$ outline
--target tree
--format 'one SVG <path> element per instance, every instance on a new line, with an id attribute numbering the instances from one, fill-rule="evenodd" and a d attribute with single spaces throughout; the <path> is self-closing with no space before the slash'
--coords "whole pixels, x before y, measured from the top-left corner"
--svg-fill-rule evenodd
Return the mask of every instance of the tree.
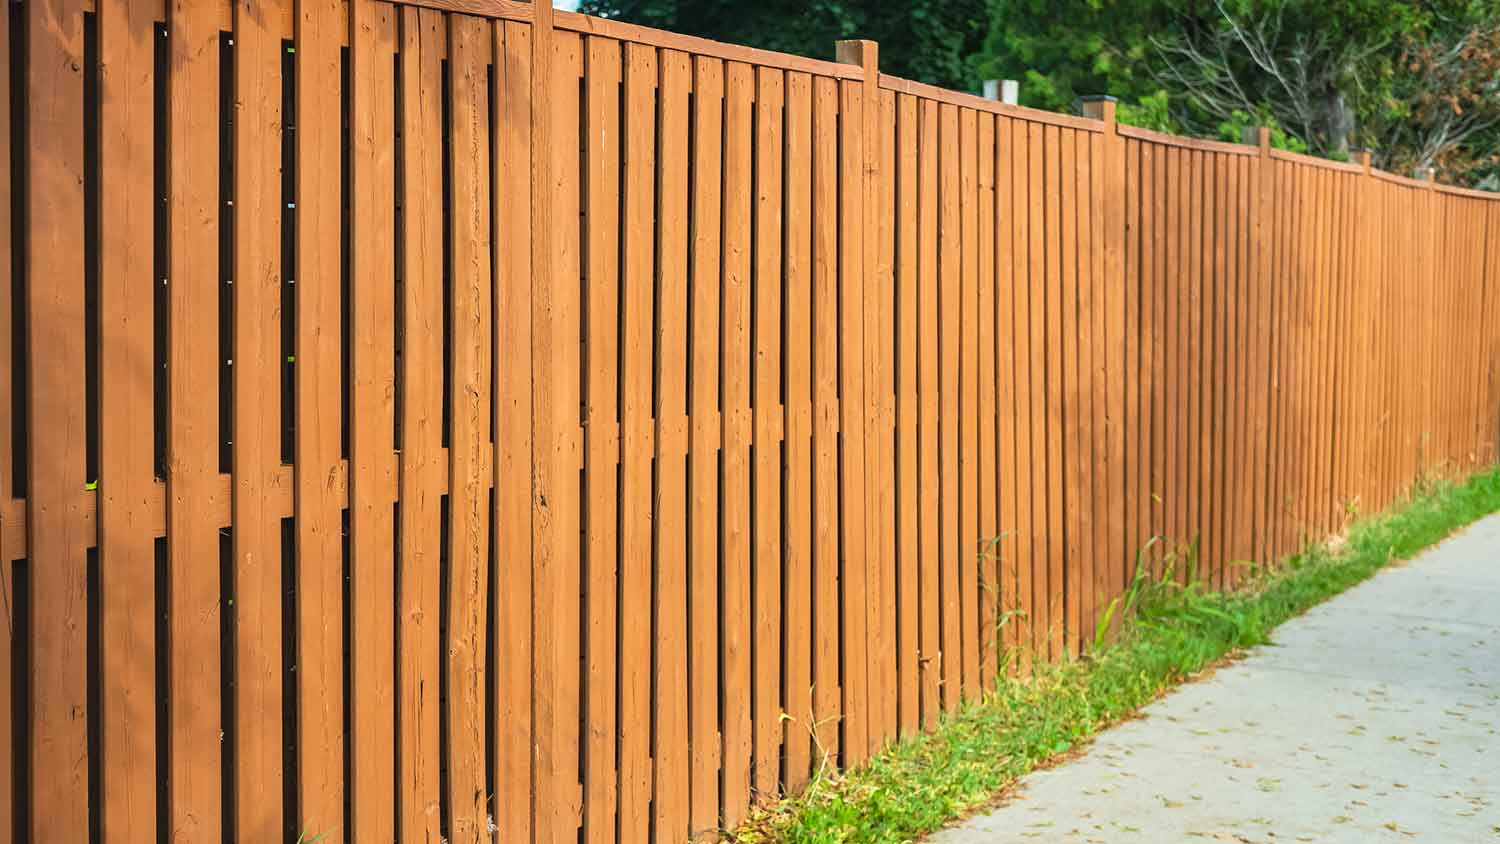
<path id="1" fill-rule="evenodd" d="M 881 71 L 958 90 L 977 90 L 979 78 L 969 60 L 979 52 L 988 27 L 987 0 L 925 0 L 897 3 L 874 0 L 766 0 L 742 3 L 735 0 L 583 0 L 579 10 L 592 14 L 723 41 L 818 58 L 832 59 L 836 40 L 854 38 L 876 39 L 881 45 Z"/>

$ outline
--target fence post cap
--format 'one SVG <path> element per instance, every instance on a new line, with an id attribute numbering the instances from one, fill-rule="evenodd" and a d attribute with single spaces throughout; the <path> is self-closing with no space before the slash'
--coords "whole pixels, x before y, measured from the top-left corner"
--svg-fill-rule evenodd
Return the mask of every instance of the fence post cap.
<path id="1" fill-rule="evenodd" d="M 1117 98 L 1109 95 L 1096 94 L 1081 96 L 1079 100 L 1083 116 L 1093 119 L 1100 120 L 1111 125 L 1115 123 Z"/>
<path id="2" fill-rule="evenodd" d="M 878 53 L 878 42 L 868 39 L 841 39 L 835 41 L 836 60 L 841 63 L 860 65 L 865 65 L 867 56 L 874 64 L 874 58 Z"/>

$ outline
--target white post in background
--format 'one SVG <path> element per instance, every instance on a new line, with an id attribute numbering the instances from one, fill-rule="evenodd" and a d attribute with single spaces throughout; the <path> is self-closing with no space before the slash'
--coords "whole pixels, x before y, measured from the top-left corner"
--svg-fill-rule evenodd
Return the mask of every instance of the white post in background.
<path id="1" fill-rule="evenodd" d="M 1017 80 L 1008 80 L 984 80 L 983 85 L 983 97 L 990 100 L 998 100 L 1008 105 L 1018 105 L 1019 85 Z"/>

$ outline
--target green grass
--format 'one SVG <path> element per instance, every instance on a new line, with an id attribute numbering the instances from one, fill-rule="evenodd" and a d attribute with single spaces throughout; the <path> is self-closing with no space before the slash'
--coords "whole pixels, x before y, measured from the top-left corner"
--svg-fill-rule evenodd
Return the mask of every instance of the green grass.
<path id="1" fill-rule="evenodd" d="M 1149 581 L 1139 576 L 1124 602 L 1114 608 L 1122 620 L 1120 636 L 1088 658 L 1038 668 L 1029 679 L 1001 678 L 993 692 L 942 721 L 935 732 L 902 741 L 848 774 L 824 773 L 804 792 L 758 812 L 730 838 L 740 844 L 771 841 L 792 844 L 910 841 L 987 804 L 1021 776 L 1085 742 L 1103 728 L 1127 717 L 1171 687 L 1238 649 L 1264 642 L 1275 626 L 1363 580 L 1393 560 L 1404 559 L 1450 535 L 1454 530 L 1500 509 L 1500 470 L 1491 470 L 1461 483 L 1424 483 L 1406 503 L 1386 513 L 1356 521 L 1336 550 L 1318 545 L 1271 571 L 1251 570 L 1246 587 L 1227 595 L 1175 583 L 1176 578 Z"/>

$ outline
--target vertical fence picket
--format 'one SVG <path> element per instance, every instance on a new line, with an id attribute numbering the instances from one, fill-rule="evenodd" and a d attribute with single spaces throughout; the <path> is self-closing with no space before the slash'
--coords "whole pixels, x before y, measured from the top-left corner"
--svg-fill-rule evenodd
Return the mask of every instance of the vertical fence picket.
<path id="1" fill-rule="evenodd" d="M 86 841 L 89 827 L 87 721 L 74 713 L 86 713 L 87 555 L 80 497 L 86 483 L 85 387 L 78 374 L 85 371 L 84 92 L 84 4 L 75 0 L 43 0 L 25 7 L 27 63 L 25 81 L 25 299 L 28 351 L 27 555 L 30 575 L 30 706 L 23 714 L 29 723 L 31 806 L 23 828 L 65 840 Z M 189 701 L 187 683 L 174 683 L 174 738 L 205 738 L 210 729 L 209 700 Z M 217 758 L 203 757 L 213 765 L 183 801 L 200 808 L 210 830 L 217 805 Z M 199 637 L 199 647 L 212 646 L 212 657 L 198 664 L 179 654 L 173 680 L 200 670 L 217 689 L 217 638 Z M 195 610 L 206 610 L 217 632 L 216 593 L 195 604 L 176 604 L 190 620 Z M 205 557 L 216 557 L 217 542 L 206 544 Z M 191 621 L 177 629 L 187 637 Z M 212 274 L 203 282 L 212 290 Z"/>
<path id="2" fill-rule="evenodd" d="M 395 413 L 395 316 L 394 97 L 395 24 L 391 7 L 368 0 L 350 3 L 350 181 L 354 195 L 349 199 L 350 349 L 350 571 L 351 718 L 349 782 L 352 828 L 345 833 L 351 838 L 394 838 L 397 814 L 391 796 L 395 791 L 395 606 L 393 505 L 397 476 L 393 452 Z"/>
<path id="3" fill-rule="evenodd" d="M 98 234 L 99 416 L 98 537 L 100 573 L 102 704 L 102 806 L 94 807 L 112 842 L 155 841 L 156 653 L 155 538 L 146 509 L 154 488 L 153 443 L 155 419 L 152 364 L 155 323 L 153 152 L 157 117 L 153 114 L 154 18 L 143 5 L 116 1 L 97 5 L 97 18 L 101 57 L 99 130 L 100 230 Z M 0 502 L 11 495 L 8 467 L 0 466 Z M 7 302 L 3 319 L 9 355 L 9 285 L 0 285 Z M 0 441 L 9 449 L 9 425 L 0 420 Z M 279 614 L 263 627 L 280 633 Z M 0 360 L 1 377 L 8 382 L 9 362 Z M 9 416 L 9 395 L 0 395 Z"/>
<path id="4" fill-rule="evenodd" d="M 442 16 L 434 11 L 403 8 L 400 29 L 400 95 L 401 177 L 397 192 L 402 207 L 399 226 L 401 291 L 399 335 L 403 343 L 399 364 L 401 453 L 399 488 L 400 497 L 397 638 L 398 785 L 397 813 L 403 836 L 430 843 L 440 839 L 440 779 L 439 657 L 440 575 L 440 495 L 448 471 L 442 461 L 442 284 L 443 262 L 442 224 L 441 43 L 444 36 Z"/>

